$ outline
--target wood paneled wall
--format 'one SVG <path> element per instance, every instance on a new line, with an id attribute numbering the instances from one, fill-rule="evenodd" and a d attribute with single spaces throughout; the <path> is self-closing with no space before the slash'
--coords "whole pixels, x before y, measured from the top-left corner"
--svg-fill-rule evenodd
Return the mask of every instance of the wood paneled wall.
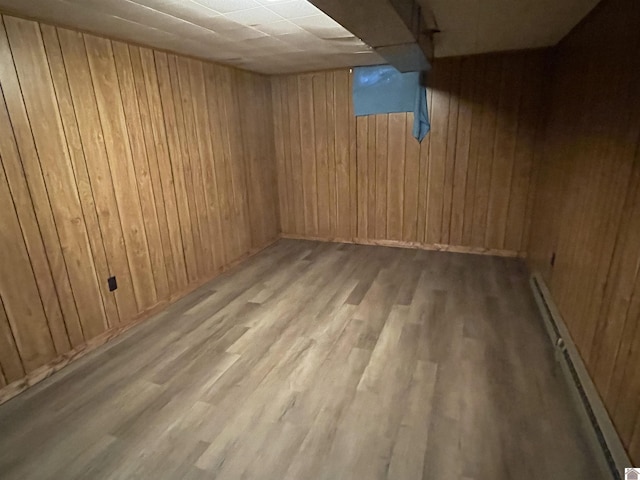
<path id="1" fill-rule="evenodd" d="M 432 129 L 421 145 L 411 136 L 413 114 L 391 114 L 355 118 L 351 109 L 351 76 L 348 70 L 273 77 L 272 85 L 282 232 L 287 235 L 366 242 L 380 240 L 466 250 L 516 254 L 525 250 L 532 201 L 536 136 L 540 129 L 545 52 L 534 52 L 438 60 L 429 81 L 428 100 Z"/>
<path id="2" fill-rule="evenodd" d="M 247 254 L 266 245 L 278 236 L 277 206 L 270 81 L 265 77 L 4 15 L 0 29 L 0 272 L 0 387 L 20 379 L 61 356 L 82 348 L 88 341 L 132 322 L 152 309 L 186 293 Z M 119 287 L 114 293 L 108 291 L 107 278 L 115 274 Z"/>
<path id="3" fill-rule="evenodd" d="M 635 465 L 640 464 L 640 257 L 640 97 L 640 57 L 636 54 L 640 43 L 640 4 L 634 0 L 606 0 L 556 49 L 550 112 L 545 138 L 529 249 L 530 265 L 542 273 L 627 450 Z M 555 251 L 555 266 L 551 267 L 551 258 Z"/>

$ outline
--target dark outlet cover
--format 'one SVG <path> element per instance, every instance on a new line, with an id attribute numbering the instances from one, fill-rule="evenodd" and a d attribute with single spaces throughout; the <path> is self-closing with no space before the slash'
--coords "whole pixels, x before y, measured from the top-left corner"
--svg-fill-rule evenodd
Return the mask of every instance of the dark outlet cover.
<path id="1" fill-rule="evenodd" d="M 115 291 L 117 288 L 117 283 L 116 278 L 117 277 L 113 276 L 108 279 L 109 292 L 110 291 Z"/>

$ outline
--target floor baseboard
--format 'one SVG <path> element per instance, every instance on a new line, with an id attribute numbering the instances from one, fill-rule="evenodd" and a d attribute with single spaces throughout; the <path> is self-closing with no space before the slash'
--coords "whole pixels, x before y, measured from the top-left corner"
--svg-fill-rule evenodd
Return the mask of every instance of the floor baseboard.
<path id="1" fill-rule="evenodd" d="M 472 254 L 507 257 L 525 257 L 522 252 L 507 250 L 479 248 L 479 247 L 458 246 L 439 244 L 431 244 L 416 242 L 412 242 L 393 240 L 383 240 L 356 238 L 324 237 L 319 237 L 282 233 L 280 237 L 292 239 L 318 241 L 337 243 L 344 243 L 364 245 L 382 246 L 417 249 L 432 251 L 437 251 Z"/>

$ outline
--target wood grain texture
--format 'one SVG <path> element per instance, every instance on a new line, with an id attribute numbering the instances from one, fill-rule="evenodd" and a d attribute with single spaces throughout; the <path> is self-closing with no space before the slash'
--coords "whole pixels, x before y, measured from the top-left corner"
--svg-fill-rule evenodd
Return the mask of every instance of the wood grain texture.
<path id="1" fill-rule="evenodd" d="M 4 15 L 0 25 L 0 195 L 3 207 L 0 237 L 0 300 L 0 385 L 13 391 L 20 379 L 46 366 L 65 364 L 94 339 L 105 337 L 217 275 L 228 266 L 278 237 L 277 202 L 270 82 L 265 77 Z M 108 291 L 107 278 L 115 275 L 119 286 L 115 292 Z"/>
<path id="2" fill-rule="evenodd" d="M 244 148 L 246 167 L 246 180 L 248 195 L 248 208 L 250 223 L 250 235 L 252 248 L 256 248 L 275 238 L 279 233 L 278 205 L 274 201 L 278 200 L 277 172 L 274 160 L 275 156 L 273 117 L 253 114 L 242 115 L 240 131 Z M 261 112 L 267 112 L 271 111 L 272 100 L 271 83 L 265 78 L 245 72 L 236 72 L 235 86 L 240 112 L 251 112 L 255 109 Z M 242 92 L 253 92 L 250 96 Z M 271 203 L 265 204 L 265 200 Z"/>
<path id="3" fill-rule="evenodd" d="M 528 286 L 527 270 L 521 260 L 380 247 L 281 240 L 232 271 L 207 284 L 143 324 L 0 408 L 0 471 L 6 480 L 29 478 L 285 479 L 290 480 L 352 478 L 377 480 L 446 479 L 505 480 L 522 477 L 560 480 L 580 478 L 604 479 L 587 441 L 588 432 L 581 422 L 562 378 L 555 374 L 555 359 Z"/>
<path id="4" fill-rule="evenodd" d="M 640 319 L 640 154 L 640 97 L 636 94 L 640 77 L 640 60 L 635 53 L 640 45 L 640 4 L 626 0 L 610 0 L 599 7 L 556 49 L 549 116 L 541 158 L 529 253 L 531 267 L 542 273 L 634 465 L 640 463 Z M 555 252 L 555 266 L 551 266 L 551 257 Z"/>
<path id="5" fill-rule="evenodd" d="M 84 40 L 89 66 L 94 91 L 108 159 L 112 174 L 111 177 L 123 232 L 129 268 L 131 272 L 134 293 L 138 309 L 144 311 L 157 303 L 157 292 L 152 272 L 150 256 L 143 218 L 136 174 L 134 169 L 128 130 L 125 121 L 123 101 L 118 80 L 111 42 L 105 39 L 86 36 Z"/>
<path id="6" fill-rule="evenodd" d="M 60 280 L 58 287 L 70 292 L 70 286 L 64 265 L 59 262 L 49 262 L 47 258 L 48 230 L 39 228 L 37 215 L 41 214 L 46 216 L 49 204 L 38 209 L 34 208 L 25 171 L 22 166 L 17 140 L 11 129 L 11 121 L 5 104 L 0 102 L 0 130 L 6 134 L 0 136 L 0 155 L 3 159 L 4 171 L 21 227 L 25 232 L 23 236 L 30 257 L 35 260 L 34 270 L 44 308 L 52 326 L 52 335 L 58 354 L 68 350 L 70 340 L 73 345 L 83 342 L 83 336 L 73 298 L 68 298 L 61 306 L 56 291 L 54 276 Z M 68 320 L 68 338 L 64 331 L 63 310 Z M 55 258 L 61 258 L 60 244 L 56 241 Z M 38 166 L 34 165 L 30 171 L 40 179 Z M 16 78 L 11 75 L 7 76 L 8 70 L 2 69 L 3 78 Z M 17 101 L 14 106 L 19 106 Z M 3 59 L 8 59 L 3 55 Z"/>
<path id="7" fill-rule="evenodd" d="M 86 159 L 83 145 L 81 140 L 77 117 L 74 108 L 59 40 L 54 27 L 42 25 L 41 30 L 46 51 L 61 118 L 74 171 L 81 205 L 88 232 L 100 232 L 100 227 L 90 179 L 86 164 Z M 109 267 L 101 235 L 89 235 L 89 240 L 98 278 L 109 277 Z M 108 286 L 102 282 L 97 282 L 101 291 L 106 320 L 109 327 L 119 323 L 119 316 L 115 296 L 108 294 Z M 78 334 L 76 325 L 68 319 L 66 323 L 72 346 L 76 347 L 83 344 L 82 329 Z M 32 256 L 32 264 L 36 265 L 40 262 Z"/>
<path id="8" fill-rule="evenodd" d="M 312 238 L 389 240 L 525 253 L 528 207 L 532 184 L 536 134 L 541 126 L 542 80 L 545 52 L 533 52 L 438 60 L 429 79 L 428 100 L 432 129 L 421 145 L 412 138 L 412 114 L 393 114 L 354 118 L 351 112 L 351 74 L 345 70 L 272 77 L 274 127 L 277 132 L 278 177 L 281 227 L 284 233 Z"/>
<path id="9" fill-rule="evenodd" d="M 4 172 L 0 172 L 0 200 L 5 207 L 1 211 L 0 216 L 2 227 L 0 235 L 3 247 L 0 251 L 0 264 L 3 274 L 0 280 L 0 286 L 3 305 L 3 317 L 7 316 L 11 331 L 11 335 L 4 331 L 3 346 L 8 349 L 5 358 L 13 356 L 14 343 L 26 371 L 31 371 L 55 357 L 56 353 L 47 319 L 22 235 L 16 211 L 11 206 L 11 196 Z M 16 369 L 16 365 L 8 365 L 12 374 Z M 31 302 L 25 302 L 23 298 L 29 298 Z M 16 363 L 12 358 L 11 363 Z"/>
<path id="10" fill-rule="evenodd" d="M 7 17 L 4 22 L 6 38 L 12 55 L 20 90 L 27 116 L 31 126 L 31 133 L 42 171 L 47 195 L 33 198 L 35 203 L 46 202 L 50 204 L 71 287 L 73 291 L 77 311 L 85 334 L 100 334 L 106 327 L 106 320 L 102 303 L 89 300 L 100 296 L 86 226 L 84 222 L 74 173 L 61 120 L 38 23 Z M 46 122 L 34 120 L 47 118 Z"/>
<path id="11" fill-rule="evenodd" d="M 124 236 L 114 189 L 111 179 L 112 174 L 108 158 L 86 52 L 83 35 L 65 29 L 55 29 L 60 44 L 63 63 L 62 79 L 54 83 L 63 84 L 67 82 L 70 91 L 73 114 L 77 120 L 81 144 L 84 155 L 84 168 L 87 172 L 90 192 L 93 199 L 98 220 L 99 230 L 91 230 L 95 239 L 103 244 L 110 272 L 116 272 L 119 287 L 114 296 L 117 304 L 118 316 L 114 323 L 119 323 L 121 319 L 131 317 L 137 313 L 137 306 L 126 250 L 124 246 Z M 47 43 L 48 52 L 52 57 L 56 41 Z M 78 161 L 78 173 L 83 170 L 83 161 Z M 70 71 L 74 71 L 74 75 L 66 75 Z"/>

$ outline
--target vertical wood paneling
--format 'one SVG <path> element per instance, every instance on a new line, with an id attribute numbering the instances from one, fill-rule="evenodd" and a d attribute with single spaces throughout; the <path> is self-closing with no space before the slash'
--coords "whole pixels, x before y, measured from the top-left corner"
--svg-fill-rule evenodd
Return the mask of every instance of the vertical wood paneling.
<path id="1" fill-rule="evenodd" d="M 337 230 L 337 236 L 351 237 L 351 221 L 357 214 L 351 205 L 354 186 L 352 175 L 352 169 L 355 161 L 350 143 L 351 138 L 350 125 L 350 120 L 356 121 L 350 111 L 351 101 L 348 72 L 346 70 L 334 72 L 334 96 L 336 119 L 334 126 L 335 144 L 336 182 L 337 207 L 338 211 Z"/>
<path id="2" fill-rule="evenodd" d="M 181 224 L 175 190 L 170 157 L 170 148 L 166 128 L 165 119 L 154 55 L 153 51 L 148 49 L 140 49 L 142 72 L 150 113 L 151 130 L 156 154 L 157 166 L 150 157 L 150 166 L 153 173 L 157 167 L 157 178 L 154 182 L 154 191 L 162 191 L 162 201 L 158 203 L 158 210 L 162 208 L 160 204 L 164 206 L 171 248 L 171 252 L 176 278 L 175 284 L 179 292 L 188 284 L 184 245 L 181 232 Z M 167 266 L 169 273 L 172 270 Z"/>
<path id="3" fill-rule="evenodd" d="M 210 230 L 211 220 L 205 194 L 198 141 L 195 124 L 194 109 L 192 101 L 191 84 L 188 59 L 179 57 L 171 57 L 171 65 L 175 66 L 177 82 L 180 97 L 176 102 L 176 111 L 182 110 L 184 129 L 179 129 L 185 150 L 185 180 L 192 217 L 195 221 L 197 229 L 194 233 L 196 244 L 197 255 L 201 267 L 200 276 L 205 275 L 213 270 L 212 238 Z M 182 106 L 181 110 L 178 105 Z"/>
<path id="4" fill-rule="evenodd" d="M 104 137 L 100 120 L 83 38 L 81 34 L 58 28 L 58 35 L 62 50 L 66 71 L 75 73 L 67 77 L 82 144 L 85 155 L 85 159 L 99 221 L 103 242 L 109 265 L 111 274 L 117 276 L 119 287 L 115 295 L 120 319 L 130 318 L 138 312 L 129 265 L 124 245 L 124 237 L 111 176 L 112 175 L 107 156 Z"/>
<path id="5" fill-rule="evenodd" d="M 241 124 L 238 102 L 238 93 L 234 71 L 228 68 L 220 69 L 220 97 L 224 105 L 224 125 L 229 146 L 229 160 L 231 187 L 233 202 L 233 223 L 238 226 L 233 229 L 236 234 L 236 256 L 245 255 L 250 249 L 250 221 L 248 211 L 248 196 L 246 178 L 246 163 L 244 158 L 245 150 L 241 129 L 231 127 Z"/>
<path id="6" fill-rule="evenodd" d="M 31 371 L 55 357 L 56 353 L 51 334 L 22 235 L 16 212 L 13 207 L 11 196 L 3 169 L 0 172 L 0 204 L 4 206 L 0 211 L 0 245 L 0 268 L 3 273 L 0 277 L 0 289 L 3 304 L 22 363 L 26 372 Z M 3 332 L 3 345 L 9 350 L 1 356 L 8 361 L 8 373 L 12 376 L 19 371 L 12 354 L 13 346 L 8 334 Z"/>
<path id="7" fill-rule="evenodd" d="M 218 196 L 222 228 L 222 246 L 226 258 L 235 258 L 237 246 L 233 225 L 233 200 L 230 185 L 230 179 L 229 160 L 230 152 L 224 127 L 224 109 L 219 98 L 215 94 L 219 89 L 218 73 L 216 69 L 206 65 L 205 70 L 205 90 L 207 94 L 207 109 L 211 130 L 213 153 L 215 159 L 214 166 L 219 196 Z"/>
<path id="8" fill-rule="evenodd" d="M 3 166 L 13 194 L 16 207 L 22 214 L 20 218 L 28 238 L 26 240 L 27 246 L 38 242 L 37 233 L 32 223 L 31 228 L 26 224 L 31 222 L 29 203 L 32 203 L 53 277 L 55 279 L 57 292 L 62 293 L 61 307 L 69 323 L 68 328 L 72 330 L 71 338 L 76 339 L 82 337 L 75 300 L 73 296 L 62 248 L 55 225 L 51 204 L 47 201 L 33 202 L 27 195 L 41 199 L 46 199 L 48 195 L 28 119 L 4 26 L 0 24 L 0 85 L 2 89 L 5 103 L 0 106 L 0 119 L 3 135 L 0 144 Z M 51 298 L 51 293 L 45 293 L 44 298 Z M 41 263 L 36 269 L 43 268 Z M 42 263 L 42 257 L 36 257 Z"/>
<path id="9" fill-rule="evenodd" d="M 0 137 L 0 155 L 11 192 L 29 254 L 34 261 L 34 270 L 43 304 L 52 329 L 53 337 L 57 352 L 62 353 L 66 351 L 73 345 L 81 344 L 84 340 L 74 299 L 70 294 L 60 303 L 56 292 L 55 277 L 59 282 L 59 287 L 66 292 L 71 291 L 67 273 L 61 258 L 61 249 L 55 238 L 57 249 L 52 245 L 50 251 L 46 251 L 44 236 L 44 229 L 40 233 L 36 212 L 50 219 L 45 211 L 50 209 L 49 202 L 46 209 L 42 208 L 35 210 L 33 204 L 9 116 L 4 100 L 0 104 L 0 131 L 5 132 Z M 66 337 L 63 316 L 67 318 L 69 338 Z M 51 258 L 58 259 L 55 264 L 49 264 L 47 253 Z M 48 234 L 46 239 L 53 240 Z M 43 224 L 49 228 L 49 222 Z"/>
<path id="10" fill-rule="evenodd" d="M 304 191 L 303 184 L 302 163 L 303 157 L 301 151 L 300 96 L 298 93 L 298 80 L 296 76 L 290 76 L 285 78 L 286 84 L 286 95 L 283 101 L 288 109 L 288 116 L 283 119 L 285 124 L 288 121 L 290 129 L 290 135 L 289 139 L 290 145 L 291 164 L 288 176 L 289 183 L 288 187 L 293 193 L 292 197 L 293 202 L 290 206 L 289 213 L 294 212 L 295 220 L 292 226 L 294 230 L 290 232 L 304 234 L 305 230 L 305 224 Z"/>
<path id="11" fill-rule="evenodd" d="M 418 188 L 418 201 L 416 238 L 418 242 L 425 242 L 427 219 L 427 195 L 429 179 L 429 169 L 430 159 L 429 155 L 431 139 L 431 135 L 428 133 L 419 146 L 420 150 Z M 426 94 L 429 118 L 432 118 L 433 112 L 433 88 L 428 88 Z"/>
<path id="12" fill-rule="evenodd" d="M 404 180 L 403 205 L 402 207 L 403 217 L 403 228 L 402 241 L 412 241 L 418 237 L 418 208 L 420 168 L 420 144 L 416 142 L 412 135 L 413 127 L 413 116 L 408 113 L 405 117 L 405 157 Z"/>
<path id="13" fill-rule="evenodd" d="M 356 118 L 357 130 L 357 192 L 358 214 L 358 218 L 357 237 L 368 237 L 368 231 L 368 158 L 369 154 L 368 147 L 368 117 L 361 116 Z"/>
<path id="14" fill-rule="evenodd" d="M 6 16 L 0 22 L 0 172 L 0 270 L 0 388 L 23 378 L 40 367 L 53 368 L 65 352 L 72 358 L 86 343 L 111 328 L 104 338 L 147 313 L 155 306 L 180 297 L 254 249 L 260 249 L 279 235 L 270 81 L 265 77 Z M 109 293 L 107 278 L 116 275 L 118 289 Z"/>
<path id="15" fill-rule="evenodd" d="M 90 70 L 109 163 L 112 173 L 112 180 L 124 235 L 125 245 L 132 277 L 134 292 L 139 310 L 144 310 L 156 304 L 158 299 L 152 269 L 145 228 L 142 214 L 136 174 L 134 169 L 121 95 L 110 40 L 85 35 L 85 43 L 88 55 Z"/>
<path id="16" fill-rule="evenodd" d="M 497 133 L 497 127 L 498 103 L 501 92 L 499 88 L 495 88 L 496 85 L 503 85 L 501 79 L 504 73 L 502 70 L 503 60 L 500 56 L 487 57 L 484 74 L 479 80 L 483 84 L 483 107 L 481 115 L 481 121 L 475 184 L 475 196 L 472 222 L 471 243 L 475 245 L 486 245 L 487 235 L 487 223 L 492 170 L 495 153 L 495 141 Z"/>
<path id="17" fill-rule="evenodd" d="M 86 165 L 85 156 L 69 86 L 67 74 L 57 33 L 54 27 L 42 25 L 41 29 L 58 104 L 76 180 L 81 205 L 88 232 L 96 270 L 99 279 L 109 278 L 110 273 L 97 213 L 89 176 Z M 119 321 L 119 314 L 114 296 L 108 294 L 108 287 L 106 282 L 98 282 L 101 293 L 108 326 L 118 325 Z M 76 347 L 83 343 L 84 339 L 77 313 L 73 310 L 70 315 L 65 315 L 67 332 L 72 345 Z M 40 260 L 30 253 L 34 270 L 41 264 Z M 66 297 L 62 296 L 63 301 L 70 301 Z M 33 237 L 38 238 L 36 233 Z"/>
<path id="18" fill-rule="evenodd" d="M 447 115 L 446 148 L 444 171 L 445 171 L 442 205 L 442 229 L 439 243 L 446 244 L 451 244 L 450 239 L 450 231 L 452 216 L 452 208 L 454 188 L 454 173 L 458 162 L 457 149 L 457 134 L 459 125 L 460 87 L 462 78 L 461 71 L 461 63 L 462 59 L 452 59 L 451 72 L 447 89 L 449 93 L 449 107 Z M 468 71 L 469 76 L 473 75 L 473 71 Z"/>
<path id="19" fill-rule="evenodd" d="M 0 363 L 2 370 L 4 380 L 7 384 L 23 377 L 25 372 L 10 324 L 3 304 L 0 298 Z"/>
<path id="20" fill-rule="evenodd" d="M 146 201 L 155 203 L 146 207 L 156 214 L 165 273 L 167 277 L 168 292 L 176 291 L 181 288 L 177 270 L 181 267 L 175 264 L 173 252 L 172 237 L 166 212 L 169 207 L 164 200 L 162 184 L 159 165 L 162 146 L 156 144 L 155 140 L 153 115 L 151 106 L 154 102 L 147 90 L 140 48 L 129 46 L 131 65 L 144 142 L 150 186 L 153 196 L 153 201 L 147 197 Z M 163 287 L 161 278 L 159 282 L 159 297 L 164 298 L 161 294 Z M 160 276 L 164 272 L 160 268 Z M 170 201 L 175 199 L 170 195 Z"/>
<path id="21" fill-rule="evenodd" d="M 83 216 L 75 179 L 46 56 L 38 24 L 30 21 L 6 17 L 5 25 L 28 117 L 48 193 L 48 198 L 39 198 L 34 201 L 50 201 L 60 242 L 63 251 L 79 317 L 86 335 L 93 336 L 103 332 L 107 326 L 86 227 Z M 46 118 L 47 122 L 39 121 Z"/>
<path id="22" fill-rule="evenodd" d="M 377 172 L 376 163 L 376 123 L 377 119 L 376 116 L 369 116 L 365 118 L 368 120 L 367 133 L 368 156 L 366 160 L 368 166 L 367 189 L 367 203 L 366 205 L 368 218 L 367 225 L 367 231 L 362 234 L 363 238 L 376 238 L 377 213 L 376 208 L 376 200 L 377 196 L 376 179 Z"/>
<path id="23" fill-rule="evenodd" d="M 456 96 L 449 94 L 449 88 L 455 89 L 455 85 L 451 84 L 451 68 L 435 69 L 431 79 L 432 93 L 432 107 L 430 119 L 431 125 L 429 151 L 429 160 L 427 172 L 429 180 L 427 186 L 425 242 L 429 244 L 437 244 L 441 243 L 445 189 L 445 179 L 447 144 L 449 128 L 449 107 L 451 98 Z"/>
<path id="24" fill-rule="evenodd" d="M 182 199 L 181 206 L 181 213 L 186 221 L 183 227 L 183 239 L 187 238 L 186 243 L 192 246 L 189 263 L 190 279 L 195 280 L 206 270 L 205 261 L 201 261 L 202 255 L 202 241 L 199 223 L 199 212 L 196 206 L 189 147 L 190 143 L 186 134 L 185 116 L 179 78 L 179 74 L 176 56 L 156 54 L 156 62 L 161 57 L 166 58 L 166 69 L 164 74 L 168 73 L 168 94 L 163 100 L 163 105 L 172 103 L 174 119 L 174 136 L 176 149 L 172 155 L 172 166 L 176 166 L 173 171 L 178 197 Z"/>
<path id="25" fill-rule="evenodd" d="M 300 156 L 294 157 L 294 149 L 293 137 L 290 133 L 294 127 L 298 128 L 292 124 L 293 119 L 290 110 L 291 106 L 289 102 L 288 87 L 288 79 L 282 78 L 279 83 L 280 87 L 281 113 L 282 142 L 285 158 L 282 173 L 291 172 L 289 175 L 284 175 L 282 180 L 283 186 L 279 191 L 279 198 L 285 197 L 287 203 L 286 214 L 289 222 L 281 224 L 280 228 L 288 231 L 292 231 L 296 230 L 298 210 L 294 210 L 290 208 L 296 197 L 296 191 L 293 185 L 294 175 L 294 167 L 297 163 Z M 291 138 L 291 142 L 286 140 Z M 286 224 L 286 228 L 281 226 Z M 281 175 L 278 175 L 279 180 Z"/>
<path id="26" fill-rule="evenodd" d="M 189 61 L 189 70 L 191 93 L 193 100 L 194 117 L 196 134 L 196 144 L 198 148 L 203 187 L 204 203 L 204 208 L 208 213 L 207 219 L 209 228 L 209 239 L 211 251 L 211 259 L 213 270 L 217 269 L 224 265 L 224 243 L 222 235 L 221 210 L 218 195 L 217 179 L 214 166 L 214 159 L 209 118 L 206 99 L 206 90 L 203 66 L 201 62 Z"/>
<path id="27" fill-rule="evenodd" d="M 640 363 L 640 191 L 640 99 L 636 93 L 640 77 L 640 58 L 634 53 L 640 45 L 640 5 L 632 0 L 612 0 L 602 4 L 557 47 L 555 55 L 547 125 L 543 142 L 528 252 L 531 267 L 542 273 L 605 405 L 634 464 L 640 463 L 640 378 L 637 367 Z M 524 101 L 521 108 L 535 108 Z"/>
<path id="28" fill-rule="evenodd" d="M 480 153 L 483 137 L 482 131 L 484 115 L 486 90 L 494 87 L 487 84 L 485 80 L 485 69 L 489 57 L 479 56 L 473 58 L 472 66 L 473 70 L 473 92 L 470 97 L 471 121 L 465 184 L 465 193 L 464 216 L 461 241 L 463 245 L 471 244 L 473 240 L 473 233 L 477 192 L 476 191 L 476 184 L 478 173 Z M 536 95 L 532 95 L 535 100 Z"/>
<path id="29" fill-rule="evenodd" d="M 188 282 L 194 282 L 198 276 L 197 261 L 194 243 L 192 226 L 185 186 L 182 162 L 183 156 L 180 140 L 178 134 L 176 112 L 174 106 L 173 91 L 169 73 L 168 59 L 166 53 L 154 52 L 158 86 L 164 118 L 165 131 L 168 147 L 168 162 L 165 166 L 164 175 L 167 179 L 166 184 L 172 184 L 175 193 L 177 214 L 179 221 L 183 254 Z"/>
<path id="30" fill-rule="evenodd" d="M 336 123 L 338 119 L 336 111 L 335 92 L 335 77 L 333 72 L 327 74 L 325 79 L 326 99 L 325 103 L 326 107 L 327 123 L 327 173 L 328 195 L 329 225 L 328 236 L 332 232 L 337 231 L 339 223 L 341 226 L 343 222 L 339 222 L 343 215 L 339 216 L 338 205 L 338 192 L 336 170 L 336 133 L 333 127 Z M 346 218 L 350 218 L 347 213 Z"/>
<path id="31" fill-rule="evenodd" d="M 304 217 L 305 221 L 305 233 L 309 236 L 318 236 L 318 203 L 317 180 L 317 165 L 315 148 L 316 138 L 314 119 L 313 82 L 312 75 L 301 75 L 298 79 L 298 86 L 300 93 L 299 105 L 300 139 L 300 145 L 301 151 L 300 155 L 303 192 Z"/>
<path id="32" fill-rule="evenodd" d="M 465 214 L 465 197 L 467 186 L 467 174 L 469 170 L 469 157 L 471 134 L 471 125 L 473 118 L 473 93 L 476 75 L 475 65 L 476 57 L 462 59 L 461 69 L 465 74 L 460 81 L 460 91 L 458 103 L 458 118 L 455 142 L 455 160 L 452 183 L 452 189 L 451 210 L 449 228 L 449 244 L 459 245 L 463 244 L 463 233 Z"/>
<path id="33" fill-rule="evenodd" d="M 274 128 L 272 113 L 271 90 L 271 83 L 268 78 L 250 75 L 254 86 L 249 91 L 258 91 L 255 106 L 246 103 L 240 107 L 240 111 L 256 111 L 256 106 L 260 115 L 251 116 L 254 122 L 249 134 L 249 138 L 244 141 L 245 145 L 249 145 L 254 153 L 251 166 L 254 182 L 247 185 L 247 192 L 254 207 L 252 211 L 254 216 L 251 221 L 252 231 L 256 230 L 255 224 L 260 221 L 262 225 L 262 238 L 252 237 L 252 248 L 258 248 L 280 235 L 280 224 L 278 204 L 279 191 L 277 181 L 277 174 L 276 165 L 273 159 L 275 155 Z M 250 132 L 258 132 L 258 141 L 252 140 Z M 247 102 L 250 98 L 239 93 L 240 97 Z M 260 191 L 256 187 L 256 183 L 260 186 Z"/>
<path id="34" fill-rule="evenodd" d="M 246 176 L 248 209 L 250 222 L 251 244 L 252 248 L 262 245 L 278 234 L 278 206 L 277 202 L 278 192 L 276 166 L 273 162 L 266 161 L 275 155 L 273 139 L 273 118 L 269 116 L 265 117 L 260 115 L 248 114 L 241 117 L 243 143 L 246 162 Z M 238 100 L 241 111 L 268 111 L 271 103 L 271 89 L 270 82 L 265 78 L 250 74 L 246 72 L 235 72 L 235 85 L 238 90 Z M 254 94 L 250 96 L 239 94 L 244 91 L 250 91 Z"/>
<path id="35" fill-rule="evenodd" d="M 349 164 L 349 216 L 350 235 L 353 239 L 357 234 L 357 213 L 358 209 L 357 196 L 357 143 L 356 120 L 353 103 L 347 98 L 343 100 L 343 110 L 347 116 L 348 120 L 349 146 L 348 154 Z M 343 90 L 344 95 L 348 97 L 348 92 L 351 92 L 353 88 L 353 77 L 343 70 L 341 75 L 338 75 L 338 81 L 341 77 L 348 87 Z"/>
<path id="36" fill-rule="evenodd" d="M 271 100 L 273 107 L 274 143 L 275 153 L 277 164 L 278 204 L 279 208 L 280 224 L 286 230 L 290 229 L 291 218 L 288 207 L 291 202 L 291 189 L 287 188 L 287 179 L 286 174 L 289 162 L 289 156 L 285 140 L 288 136 L 289 125 L 284 122 L 286 115 L 284 112 L 286 107 L 283 103 L 286 94 L 283 90 L 284 88 L 282 78 L 271 81 L 271 90 L 272 96 Z"/>
<path id="37" fill-rule="evenodd" d="M 134 79 L 128 45 L 120 42 L 113 42 L 113 50 L 119 85 L 122 97 L 126 125 L 131 149 L 131 153 L 139 194 L 139 198 L 150 259 L 154 285 L 157 293 L 157 298 L 166 298 L 169 293 L 169 286 L 163 251 L 151 177 L 149 170 L 148 159 Z"/>
<path id="38" fill-rule="evenodd" d="M 512 57 L 504 62 L 502 68 L 503 72 L 499 100 L 499 104 L 493 160 L 492 164 L 485 244 L 500 249 L 504 248 L 504 242 L 509 205 L 511 198 L 511 180 L 520 121 L 519 114 L 519 107 L 523 82 L 523 55 Z"/>
<path id="39" fill-rule="evenodd" d="M 374 129 L 375 139 L 375 177 L 370 180 L 374 186 L 376 194 L 374 210 L 375 214 L 374 235 L 372 238 L 381 239 L 387 238 L 387 225 L 388 219 L 387 215 L 388 165 L 388 135 L 389 115 L 380 115 L 375 117 L 375 125 Z"/>
<path id="40" fill-rule="evenodd" d="M 636 161 L 630 180 L 617 238 L 598 317 L 607 319 L 607 323 L 597 321 L 593 337 L 582 336 L 584 342 L 590 343 L 588 361 L 593 367 L 594 380 L 603 393 L 605 401 L 614 406 L 613 418 L 618 420 L 618 427 L 621 438 L 629 446 L 632 437 L 638 412 L 638 395 L 640 388 L 637 376 L 633 372 L 635 366 L 634 351 L 637 352 L 639 332 L 638 305 L 639 299 L 636 292 L 640 278 L 638 271 L 640 260 L 631 263 L 628 259 L 640 259 L 640 162 Z"/>
<path id="41" fill-rule="evenodd" d="M 511 176 L 510 198 L 505 229 L 504 248 L 508 250 L 520 249 L 523 245 L 523 239 L 527 238 L 525 232 L 530 215 L 530 208 L 528 204 L 535 189 L 531 180 L 534 175 L 534 163 L 536 152 L 536 136 L 541 129 L 540 123 L 528 122 L 520 122 L 518 126 L 518 133 L 515 151 L 516 160 L 513 165 Z M 524 118 L 541 119 L 542 104 L 536 98 L 536 94 L 543 86 L 544 66 L 532 55 L 525 58 L 522 74 L 527 76 L 532 80 L 523 85 L 523 90 L 521 94 L 519 117 Z M 525 215 L 520 214 L 525 211 Z"/>
<path id="42" fill-rule="evenodd" d="M 403 234 L 404 180 L 405 160 L 406 114 L 399 113 L 389 115 L 388 137 L 389 137 L 388 147 L 387 176 L 387 234 L 385 238 L 396 240 L 402 240 Z"/>
<path id="43" fill-rule="evenodd" d="M 411 135 L 413 117 L 410 113 L 355 117 L 351 113 L 351 76 L 347 70 L 273 77 L 274 122 L 284 138 L 276 138 L 279 151 L 289 152 L 287 161 L 281 161 L 278 169 L 281 207 L 288 217 L 300 220 L 281 222 L 284 233 L 298 236 L 367 241 L 384 240 L 520 254 L 524 251 L 527 205 L 530 195 L 536 134 L 540 124 L 544 51 L 436 61 L 427 92 L 432 129 L 420 145 Z M 333 191 L 337 198 L 337 221 L 333 222 Z"/>
<path id="44" fill-rule="evenodd" d="M 316 172 L 317 205 L 318 227 L 317 235 L 324 237 L 330 235 L 330 220 L 331 206 L 329 192 L 328 142 L 327 102 L 325 75 L 314 75 L 312 79 L 313 117 L 313 128 L 315 137 L 314 142 L 315 146 Z"/>

